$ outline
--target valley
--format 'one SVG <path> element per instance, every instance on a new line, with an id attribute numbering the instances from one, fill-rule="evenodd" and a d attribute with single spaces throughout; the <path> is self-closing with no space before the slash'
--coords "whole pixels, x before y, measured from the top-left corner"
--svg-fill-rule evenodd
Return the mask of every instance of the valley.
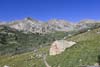
<path id="1" fill-rule="evenodd" d="M 0 25 L 0 67 L 8 66 L 11 67 L 46 67 L 44 60 L 43 59 L 45 55 L 46 57 L 45 61 L 52 67 L 59 67 L 57 66 L 64 67 L 79 67 L 83 65 L 92 65 L 96 64 L 98 60 L 98 56 L 100 55 L 100 36 L 100 23 L 92 22 L 94 23 L 86 23 L 89 21 L 80 23 L 83 25 L 79 25 L 77 24 L 73 30 L 65 31 L 60 30 L 58 31 L 56 30 L 55 32 L 54 30 L 49 32 L 42 33 L 38 32 L 34 32 L 34 33 L 30 31 L 23 30 L 19 30 L 11 27 L 8 26 L 10 25 L 4 25 L 6 24 Z M 52 43 L 57 40 L 61 40 L 72 41 L 76 42 L 76 44 L 69 48 L 66 48 L 66 50 L 60 54 L 54 56 L 50 56 L 49 53 L 50 48 Z"/>

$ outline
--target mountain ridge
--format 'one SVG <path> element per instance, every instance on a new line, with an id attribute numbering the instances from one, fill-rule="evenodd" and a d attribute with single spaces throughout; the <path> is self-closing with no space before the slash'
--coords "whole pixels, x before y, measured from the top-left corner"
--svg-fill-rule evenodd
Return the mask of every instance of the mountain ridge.
<path id="1" fill-rule="evenodd" d="M 68 21 L 61 19 L 52 19 L 47 21 L 47 22 L 34 19 L 33 19 L 29 17 L 26 18 L 21 20 L 12 21 L 8 23 L 9 22 L 5 23 L 1 22 L 0 25 L 6 25 L 12 28 L 16 29 L 20 31 L 23 31 L 27 33 L 27 32 L 38 33 L 48 33 L 57 31 L 61 31 L 65 32 L 72 31 L 77 29 L 84 28 L 92 27 L 93 24 L 95 27 L 96 23 L 100 24 L 100 22 L 99 21 L 91 20 L 83 20 L 78 23 L 72 23 Z"/>

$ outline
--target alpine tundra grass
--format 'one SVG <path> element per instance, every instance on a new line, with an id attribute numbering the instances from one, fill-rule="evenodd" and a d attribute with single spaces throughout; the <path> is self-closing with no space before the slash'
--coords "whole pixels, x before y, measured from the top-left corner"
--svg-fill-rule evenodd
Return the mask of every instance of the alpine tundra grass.
<path id="1" fill-rule="evenodd" d="M 98 59 L 97 58 L 99 54 L 100 56 L 100 34 L 96 32 L 99 30 L 97 29 L 94 30 L 80 34 L 73 36 L 70 38 L 65 40 L 68 40 L 75 41 L 77 44 L 73 46 L 72 47 L 67 49 L 62 53 L 58 55 L 54 56 L 50 56 L 48 55 L 46 61 L 47 59 L 48 64 L 52 66 L 53 67 L 57 67 L 59 65 L 61 67 L 80 67 L 82 65 L 95 65 L 93 64 L 97 63 Z M 12 56 L 0 56 L 0 67 L 4 67 L 2 66 L 7 65 L 11 67 L 45 67 L 45 65 L 42 58 L 40 56 L 40 58 L 33 56 L 36 54 L 33 52 L 34 51 L 25 53 Z M 41 48 L 38 50 L 38 53 L 46 52 L 48 54 L 49 50 L 49 46 L 47 47 L 48 46 Z"/>

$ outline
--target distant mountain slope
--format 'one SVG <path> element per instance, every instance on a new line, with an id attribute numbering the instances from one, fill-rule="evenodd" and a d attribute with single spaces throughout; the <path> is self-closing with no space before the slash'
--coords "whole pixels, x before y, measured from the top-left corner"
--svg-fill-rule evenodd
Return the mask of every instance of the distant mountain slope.
<path id="1" fill-rule="evenodd" d="M 19 31 L 17 30 L 4 25 L 1 25 L 0 28 L 0 55 L 13 55 L 22 53 L 35 50 L 36 49 L 40 47 L 40 46 L 44 47 L 42 46 L 48 45 L 56 39 L 60 39 L 64 37 L 66 34 L 65 32 L 58 32 L 46 34 L 32 33 L 26 33 L 28 34 L 24 33 L 22 32 L 24 31 Z"/>
<path id="2" fill-rule="evenodd" d="M 7 21 L 7 23 L 1 22 L 0 25 L 6 25 L 12 28 L 16 29 L 20 31 L 24 31 L 22 32 L 26 33 L 30 32 L 35 33 L 43 33 L 44 34 L 53 32 L 57 31 L 70 32 L 68 31 L 79 30 L 88 28 L 92 28 L 96 26 L 100 26 L 100 22 L 99 21 L 89 20 L 83 20 L 78 23 L 72 23 L 68 21 L 61 19 L 52 19 L 46 22 L 45 21 L 41 21 L 33 19 L 29 17 L 26 18 L 21 20 L 12 21 L 8 23 Z"/>
<path id="3" fill-rule="evenodd" d="M 35 20 L 28 17 L 28 18 L 23 19 L 25 20 L 13 21 L 8 24 L 8 26 L 11 26 L 9 27 L 14 28 L 18 30 L 23 30 L 25 32 L 40 33 L 45 33 L 57 31 L 68 31 L 72 28 L 68 28 L 72 25 L 70 23 L 66 23 L 66 21 L 62 20 L 51 20 L 46 23 L 46 22 Z"/>
<path id="4" fill-rule="evenodd" d="M 70 31 L 74 29 L 73 25 L 69 22 L 65 20 L 58 20 L 60 19 L 56 20 L 58 19 L 52 19 L 54 20 L 49 20 L 48 23 L 49 26 L 56 31 Z"/>
<path id="5" fill-rule="evenodd" d="M 77 25 L 81 26 L 80 27 L 80 29 L 85 28 L 91 28 L 100 27 L 100 22 L 99 21 L 89 20 L 84 20 L 80 21 Z"/>
<path id="6" fill-rule="evenodd" d="M 59 55 L 55 56 L 48 56 L 47 58 L 47 62 L 53 67 L 58 67 L 56 66 L 60 65 L 60 67 L 80 67 L 82 65 L 93 65 L 98 61 L 97 57 L 98 57 L 99 54 L 100 56 L 100 32 L 99 34 L 100 30 L 99 28 L 94 30 L 93 30 L 83 33 L 73 36 L 70 38 L 66 40 L 70 40 L 78 42 L 77 43 L 76 45 L 68 49 L 66 49 L 66 51 Z M 37 58 L 33 55 L 36 53 L 30 52 L 28 53 L 17 55 L 10 57 L 3 56 L 3 58 L 1 55 L 0 60 L 1 58 L 0 63 L 1 66 L 7 65 L 13 67 L 34 67 L 32 66 L 37 67 L 45 67 L 43 60 L 41 58 Z M 42 52 L 47 51 L 48 53 L 48 47 L 43 47 L 45 48 L 41 48 L 39 51 L 41 52 L 44 51 Z M 10 59 L 10 63 L 9 61 Z"/>

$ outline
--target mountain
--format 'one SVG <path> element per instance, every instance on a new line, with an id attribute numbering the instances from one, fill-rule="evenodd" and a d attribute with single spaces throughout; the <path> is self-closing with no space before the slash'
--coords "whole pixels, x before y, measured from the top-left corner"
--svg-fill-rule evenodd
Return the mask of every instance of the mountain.
<path id="1" fill-rule="evenodd" d="M 74 30 L 77 31 L 83 32 L 87 31 L 98 28 L 100 27 L 100 22 L 99 21 L 91 20 L 83 20 L 81 21 L 75 25 Z"/>
<path id="2" fill-rule="evenodd" d="M 6 25 L 12 28 L 16 29 L 20 31 L 26 32 L 27 34 L 27 32 L 38 33 L 45 33 L 59 31 L 66 31 L 64 32 L 69 31 L 74 29 L 72 24 L 67 21 L 63 20 L 58 20 L 56 19 L 50 20 L 46 22 L 33 19 L 29 17 L 28 17 L 22 20 L 13 21 L 8 23 L 8 22 L 4 25 Z"/>
<path id="3" fill-rule="evenodd" d="M 49 26 L 56 31 L 68 31 L 73 30 L 74 27 L 73 26 L 71 23 L 65 20 L 61 20 L 53 19 L 54 20 L 49 20 L 48 23 Z"/>
<path id="4" fill-rule="evenodd" d="M 40 31 L 42 24 L 40 21 L 34 20 L 30 18 L 25 18 L 24 20 L 14 21 L 13 21 L 9 23 L 8 24 L 9 27 L 14 28 L 20 31 L 29 32 L 39 32 L 37 31 L 42 32 Z"/>
<path id="5" fill-rule="evenodd" d="M 78 25 L 80 25 L 80 27 L 84 27 L 85 28 L 85 27 L 93 27 L 98 25 L 99 26 L 100 25 L 100 22 L 99 21 L 95 21 L 95 20 L 83 20 L 79 22 Z M 98 24 L 99 24 L 99 25 Z"/>
<path id="6" fill-rule="evenodd" d="M 6 25 L 12 28 L 16 29 L 20 31 L 24 31 L 22 32 L 26 33 L 30 32 L 35 33 L 49 33 L 57 31 L 70 32 L 68 31 L 79 30 L 89 28 L 91 28 L 100 26 L 100 22 L 92 20 L 83 20 L 78 23 L 72 23 L 68 21 L 61 19 L 52 19 L 46 22 L 33 19 L 29 17 L 28 17 L 22 20 L 13 21 L 4 23 L 2 22 L 1 21 L 0 25 Z"/>

